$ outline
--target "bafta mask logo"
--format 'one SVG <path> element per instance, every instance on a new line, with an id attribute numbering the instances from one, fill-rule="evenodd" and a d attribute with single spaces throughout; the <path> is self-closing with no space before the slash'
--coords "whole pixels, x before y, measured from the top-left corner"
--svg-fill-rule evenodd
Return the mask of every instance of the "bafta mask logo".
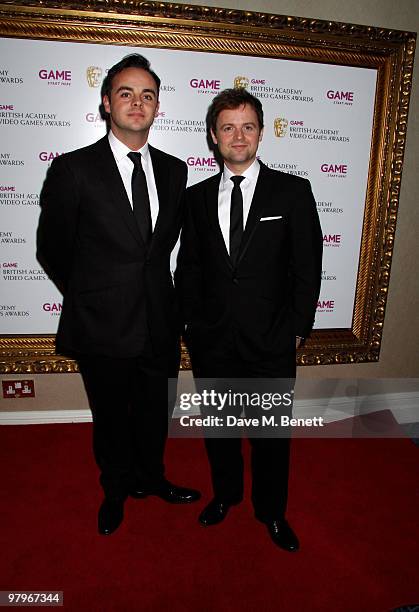
<path id="1" fill-rule="evenodd" d="M 247 88 L 249 84 L 249 80 L 247 77 L 241 76 L 236 76 L 234 80 L 234 88 L 239 89 L 239 88 L 243 88 L 243 89 Z"/>
<path id="2" fill-rule="evenodd" d="M 99 87 L 101 83 L 102 77 L 102 70 L 100 67 L 94 66 L 89 66 L 86 70 L 86 76 L 89 87 L 94 88 Z"/>
<path id="3" fill-rule="evenodd" d="M 288 124 L 288 119 L 284 118 L 276 118 L 274 121 L 274 126 L 275 136 L 279 138 L 286 136 L 287 132 Z"/>

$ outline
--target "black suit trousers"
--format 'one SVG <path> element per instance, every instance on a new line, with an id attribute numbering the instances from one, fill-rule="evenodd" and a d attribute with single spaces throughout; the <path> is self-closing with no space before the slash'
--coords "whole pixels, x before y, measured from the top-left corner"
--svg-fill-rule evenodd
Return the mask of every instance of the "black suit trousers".
<path id="1" fill-rule="evenodd" d="M 264 522 L 284 518 L 287 506 L 290 446 L 290 437 L 276 438 L 250 437 L 251 453 L 252 501 L 256 518 Z M 191 351 L 192 356 L 193 373 L 199 390 L 199 379 L 212 379 L 277 378 L 296 379 L 295 355 L 290 355 L 289 366 L 284 365 L 283 357 L 280 363 L 274 358 L 249 362 L 243 359 L 236 349 L 232 333 L 230 338 L 224 337 L 222 348 L 208 351 Z M 205 444 L 210 466 L 214 498 L 229 503 L 239 503 L 243 497 L 243 458 L 241 448 L 242 443 L 241 438 L 205 437 Z"/>
<path id="2" fill-rule="evenodd" d="M 106 497 L 124 499 L 127 495 L 130 488 L 137 485 L 147 488 L 157 487 L 164 480 L 164 469 L 163 458 L 168 426 L 168 414 L 175 400 L 175 389 L 169 391 L 168 378 L 176 379 L 178 364 L 176 359 L 169 366 L 165 360 L 154 358 L 149 350 L 142 355 L 131 358 L 115 358 L 87 356 L 78 358 L 79 367 L 89 400 L 93 418 L 93 448 L 96 462 L 100 470 L 100 481 Z"/>

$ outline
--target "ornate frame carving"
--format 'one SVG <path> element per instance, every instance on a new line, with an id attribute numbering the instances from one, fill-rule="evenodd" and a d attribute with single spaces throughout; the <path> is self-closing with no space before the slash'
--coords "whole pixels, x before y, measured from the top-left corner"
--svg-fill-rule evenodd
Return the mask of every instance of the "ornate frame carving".
<path id="1" fill-rule="evenodd" d="M 273 57 L 373 68 L 377 70 L 377 89 L 367 191 L 353 322 L 351 329 L 323 330 L 315 331 L 298 354 L 298 365 L 354 363 L 377 361 L 379 357 L 396 225 L 416 39 L 416 33 L 320 20 L 211 7 L 131 0 L 89 0 L 84 2 L 68 0 L 7 0 L 0 3 L 0 36 L 124 45 L 131 45 Z M 77 367 L 74 361 L 54 354 L 53 337 L 2 336 L 0 340 L 0 373 L 76 372 Z M 183 348 L 182 369 L 191 367 L 187 351 Z"/>

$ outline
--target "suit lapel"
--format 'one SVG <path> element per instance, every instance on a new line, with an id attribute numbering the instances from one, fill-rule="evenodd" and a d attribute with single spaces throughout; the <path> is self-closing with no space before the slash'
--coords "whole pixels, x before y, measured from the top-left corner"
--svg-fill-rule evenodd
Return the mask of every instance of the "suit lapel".
<path id="1" fill-rule="evenodd" d="M 153 244 L 158 235 L 166 217 L 167 207 L 170 200 L 170 167 L 159 154 L 159 151 L 150 145 L 149 146 L 149 150 L 152 162 L 154 177 L 158 195 L 159 205 L 159 210 L 154 230 L 152 236 L 151 246 Z"/>
<path id="2" fill-rule="evenodd" d="M 268 168 L 260 162 L 260 170 L 248 216 L 240 248 L 239 256 L 237 262 L 238 265 L 246 251 L 257 227 L 260 219 L 263 207 L 270 198 L 274 187 L 271 183 Z"/>
<path id="3" fill-rule="evenodd" d="M 220 173 L 210 179 L 207 183 L 205 193 L 207 214 L 210 228 L 214 236 L 219 249 L 229 267 L 232 268 L 231 260 L 225 244 L 224 238 L 220 227 L 218 213 L 218 197 L 219 185 L 222 174 Z"/>
<path id="4" fill-rule="evenodd" d="M 102 179 L 106 185 L 112 201 L 117 208 L 119 213 L 129 229 L 139 243 L 144 244 L 138 225 L 133 214 L 132 208 L 129 200 L 120 174 L 113 155 L 107 136 L 97 142 L 97 155 L 95 160 Z"/>

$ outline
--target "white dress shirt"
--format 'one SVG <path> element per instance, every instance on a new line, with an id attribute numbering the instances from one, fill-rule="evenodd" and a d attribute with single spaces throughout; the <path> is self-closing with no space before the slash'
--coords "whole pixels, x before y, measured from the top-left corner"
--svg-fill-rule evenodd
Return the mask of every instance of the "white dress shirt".
<path id="1" fill-rule="evenodd" d="M 110 129 L 108 136 L 109 143 L 128 196 L 132 208 L 133 207 L 131 181 L 134 164 L 127 156 L 131 149 L 119 140 Z M 145 173 L 149 197 L 152 226 L 153 232 L 156 223 L 159 210 L 159 204 L 157 191 L 148 143 L 147 143 L 137 151 L 141 153 L 141 162 Z"/>
<path id="2" fill-rule="evenodd" d="M 233 183 L 230 179 L 235 174 L 224 164 L 224 169 L 220 180 L 218 196 L 218 215 L 219 223 L 223 236 L 228 253 L 229 251 L 230 215 L 231 199 L 231 195 L 233 188 Z M 243 223 L 245 228 L 256 185 L 260 169 L 260 164 L 256 158 L 253 163 L 240 175 L 246 178 L 240 184 L 240 188 L 242 192 L 243 200 Z"/>

